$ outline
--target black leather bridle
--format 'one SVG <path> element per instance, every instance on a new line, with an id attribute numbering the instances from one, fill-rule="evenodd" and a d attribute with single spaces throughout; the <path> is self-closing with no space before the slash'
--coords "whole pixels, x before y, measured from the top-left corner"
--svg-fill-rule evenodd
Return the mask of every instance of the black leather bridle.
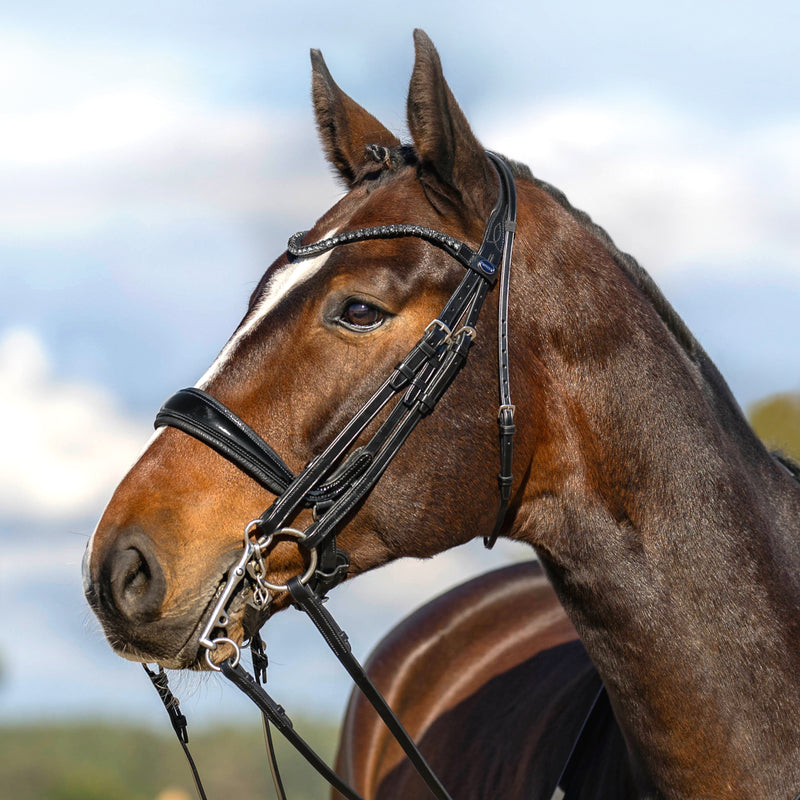
<path id="1" fill-rule="evenodd" d="M 350 559 L 336 544 L 336 535 L 347 517 L 370 492 L 421 419 L 431 413 L 464 364 L 476 334 L 479 313 L 490 290 L 499 280 L 498 329 L 499 435 L 500 439 L 499 504 L 494 530 L 484 540 L 487 547 L 492 547 L 503 525 L 511 496 L 514 424 L 514 408 L 510 397 L 508 343 L 509 276 L 516 223 L 516 191 L 510 167 L 499 155 L 488 153 L 499 178 L 498 198 L 477 251 L 451 236 L 419 225 L 399 224 L 350 230 L 315 243 L 303 244 L 305 231 L 290 237 L 287 250 L 291 260 L 308 258 L 342 245 L 377 239 L 417 237 L 443 250 L 464 266 L 465 275 L 439 314 L 426 328 L 421 338 L 374 394 L 345 425 L 324 451 L 311 459 L 301 472 L 295 476 L 272 447 L 241 419 L 206 392 L 196 388 L 183 389 L 168 399 L 156 417 L 156 427 L 173 426 L 205 443 L 278 497 L 260 516 L 245 526 L 242 555 L 228 572 L 199 640 L 210 667 L 221 671 L 254 701 L 268 718 L 343 795 L 357 800 L 359 796 L 325 767 L 313 761 L 282 710 L 239 664 L 240 647 L 227 636 L 228 605 L 246 580 L 251 584 L 253 595 L 249 603 L 263 624 L 268 615 L 272 595 L 288 591 L 296 605 L 306 612 L 390 729 L 436 797 L 449 800 L 448 794 L 352 654 L 344 634 L 321 603 L 326 593 L 346 577 Z M 293 537 L 308 556 L 308 570 L 281 586 L 268 582 L 265 560 L 276 537 Z M 355 448 L 355 441 L 392 401 L 396 402 L 367 443 Z M 303 506 L 313 509 L 313 521 L 303 532 L 286 526 Z M 223 643 L 233 649 L 234 656 L 218 666 L 209 657 Z M 169 692 L 163 679 L 158 693 Z"/>
<path id="2" fill-rule="evenodd" d="M 250 604 L 265 622 L 273 592 L 288 592 L 296 606 L 308 614 L 348 673 L 381 717 L 436 799 L 452 800 L 412 740 L 350 650 L 348 638 L 321 603 L 326 592 L 345 579 L 350 560 L 335 542 L 341 524 L 373 487 L 420 420 L 429 414 L 462 368 L 476 334 L 478 316 L 486 296 L 499 279 L 498 330 L 499 433 L 500 437 L 499 506 L 494 529 L 483 541 L 491 549 L 499 535 L 509 505 L 512 483 L 514 408 L 510 398 L 508 344 L 509 276 L 516 223 L 516 191 L 510 167 L 499 155 L 487 152 L 499 176 L 499 193 L 478 251 L 442 232 L 409 223 L 350 230 L 314 243 L 304 244 L 305 231 L 291 237 L 286 248 L 291 260 L 309 258 L 339 246 L 376 239 L 417 237 L 443 250 L 466 267 L 465 275 L 437 318 L 429 324 L 419 341 L 321 454 L 315 457 L 295 476 L 272 447 L 234 413 L 206 392 L 196 388 L 182 389 L 168 399 L 157 415 L 155 425 L 175 427 L 208 445 L 278 497 L 261 515 L 245 527 L 243 554 L 227 573 L 199 641 L 210 667 L 223 673 L 258 706 L 264 717 L 270 765 L 279 799 L 285 800 L 267 723 L 271 722 L 318 772 L 348 800 L 363 800 L 304 741 L 281 706 L 263 689 L 267 662 L 262 640 L 257 633 L 250 638 L 254 677 L 241 668 L 239 646 L 225 635 L 229 620 L 227 608 L 238 588 L 248 579 L 254 588 Z M 292 536 L 309 556 L 309 569 L 281 586 L 267 582 L 265 558 L 276 536 Z M 551 800 L 561 800 L 571 794 L 583 741 L 595 715 L 602 713 L 609 700 L 601 683 L 554 787 Z M 162 669 L 155 673 L 143 665 L 166 708 L 190 766 L 200 798 L 207 798 L 187 745 L 186 723 Z M 394 398 L 398 400 L 367 444 L 354 449 L 356 440 Z M 313 521 L 304 532 L 285 525 L 303 507 L 313 509 Z M 217 667 L 209 657 L 224 642 L 235 654 Z"/>

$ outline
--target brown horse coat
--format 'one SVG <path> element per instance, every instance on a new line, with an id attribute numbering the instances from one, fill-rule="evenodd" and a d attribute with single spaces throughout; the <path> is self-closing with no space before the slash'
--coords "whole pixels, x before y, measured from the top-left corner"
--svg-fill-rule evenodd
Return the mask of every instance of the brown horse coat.
<path id="1" fill-rule="evenodd" d="M 552 585 L 608 691 L 616 720 L 638 762 L 664 798 L 789 799 L 800 790 L 800 485 L 756 438 L 720 374 L 640 266 L 559 193 L 519 166 L 515 172 L 519 203 L 517 237 L 511 274 L 510 356 L 517 437 L 512 505 L 501 535 L 527 542 L 536 550 Z M 461 266 L 425 243 L 406 239 L 347 245 L 305 262 L 279 257 L 256 288 L 243 321 L 200 384 L 269 441 L 295 473 L 324 448 L 415 343 L 461 279 Z M 194 669 L 205 662 L 198 641 L 222 580 L 242 553 L 242 531 L 274 498 L 222 458 L 175 429 L 159 433 L 116 490 L 86 551 L 86 594 L 112 645 L 125 657 Z M 498 192 L 493 168 L 444 79 L 438 55 L 425 34 L 416 32 L 416 59 L 407 102 L 412 145 L 399 147 L 397 138 L 340 90 L 315 56 L 314 101 L 323 148 L 350 191 L 309 231 L 307 242 L 355 228 L 399 222 L 434 228 L 476 246 Z M 426 557 L 491 531 L 497 509 L 496 310 L 489 304 L 468 363 L 438 407 L 420 424 L 376 487 L 345 523 L 337 539 L 351 557 L 351 576 L 403 556 Z M 276 585 L 305 570 L 304 556 L 293 541 L 282 541 L 269 552 L 267 570 Z M 226 635 L 241 642 L 247 586 L 231 602 Z M 390 148 L 384 163 L 376 164 L 368 144 Z M 302 530 L 311 519 L 305 510 L 291 523 Z M 275 610 L 288 601 L 278 594 Z"/>
<path id="2" fill-rule="evenodd" d="M 441 780 L 457 800 L 549 798 L 581 730 L 587 712 L 596 697 L 600 681 L 538 562 L 528 562 L 489 572 L 438 597 L 401 622 L 374 650 L 367 665 L 367 672 L 396 711 Z M 368 800 L 427 798 L 429 793 L 369 704 L 358 692 L 353 692 L 343 724 L 336 770 Z M 580 737 L 586 755 L 573 759 L 574 779 L 584 790 L 569 797 L 633 797 L 634 790 L 625 743 L 607 702 L 604 711 L 592 715 L 593 730 Z"/>

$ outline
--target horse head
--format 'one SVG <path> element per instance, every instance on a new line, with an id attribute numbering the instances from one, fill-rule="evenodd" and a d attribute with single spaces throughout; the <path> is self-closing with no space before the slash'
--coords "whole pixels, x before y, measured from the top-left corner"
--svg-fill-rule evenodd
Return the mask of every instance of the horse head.
<path id="1" fill-rule="evenodd" d="M 303 260 L 284 253 L 269 267 L 252 294 L 245 317 L 197 386 L 226 406 L 276 450 L 295 474 L 329 443 L 417 341 L 462 280 L 465 270 L 449 254 L 421 239 L 406 237 L 344 244 Z M 207 446 L 178 430 L 161 427 L 114 493 L 91 540 L 85 558 L 86 591 L 111 643 L 121 655 L 179 668 L 198 664 L 198 636 L 223 578 L 242 551 L 242 531 L 275 497 Z M 498 193 L 498 176 L 445 82 L 437 53 L 425 35 L 417 31 L 415 64 L 408 97 L 408 122 L 414 146 L 405 145 L 336 85 L 319 53 L 312 51 L 313 98 L 318 130 L 326 156 L 349 191 L 318 220 L 302 241 L 314 243 L 347 231 L 399 223 L 427 227 L 477 247 Z M 497 511 L 497 428 L 496 305 L 488 302 L 468 364 L 434 414 L 424 418 L 374 489 L 348 518 L 338 537 L 354 575 L 402 556 L 425 557 L 490 531 Z M 273 584 L 306 570 L 306 558 L 293 540 L 285 537 L 271 549 L 266 567 Z M 312 522 L 309 509 L 300 509 L 289 524 L 302 530 Z M 241 603 L 227 633 L 244 638 Z M 285 595 L 274 598 L 273 610 L 285 603 Z M 360 437 L 368 437 L 385 412 Z"/>

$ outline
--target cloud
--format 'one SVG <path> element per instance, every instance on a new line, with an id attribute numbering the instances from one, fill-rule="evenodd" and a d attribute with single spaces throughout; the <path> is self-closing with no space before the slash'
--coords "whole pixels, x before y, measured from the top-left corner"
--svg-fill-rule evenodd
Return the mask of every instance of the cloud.
<path id="1" fill-rule="evenodd" d="M 117 52 L 93 40 L 88 53 L 61 43 L 53 53 L 53 42 L 0 31 L 0 45 L 11 81 L 0 76 L 0 90 L 8 100 L 0 111 L 0 239 L 42 242 L 129 228 L 163 230 L 178 224 L 220 221 L 260 226 L 304 219 L 330 205 L 338 196 L 316 144 L 309 106 L 301 112 L 287 106 L 220 103 L 190 76 L 188 60 L 168 59 L 159 51 Z M 653 99 L 631 94 L 586 94 L 515 109 L 514 114 L 485 110 L 470 114 L 486 145 L 530 163 L 535 173 L 557 185 L 610 232 L 619 246 L 637 256 L 655 275 L 697 266 L 745 272 L 756 264 L 791 273 L 800 258 L 800 118 L 724 127 Z"/>
<path id="2" fill-rule="evenodd" d="M 566 191 L 571 202 L 588 213 L 611 234 L 618 246 L 636 256 L 655 276 L 696 267 L 742 274 L 767 268 L 795 282 L 800 276 L 800 178 L 800 118 L 760 126 L 757 122 L 741 128 L 722 128 L 653 101 L 629 96 L 612 98 L 577 98 L 557 102 L 510 118 L 496 115 L 477 128 L 490 146 L 529 164 L 536 175 Z"/>
<path id="3" fill-rule="evenodd" d="M 324 169 L 310 170 L 303 158 L 294 158 L 295 143 L 314 136 L 309 124 L 305 136 L 300 133 L 300 120 L 275 113 L 221 109 L 145 87 L 125 91 L 98 94 L 68 109 L 0 117 L 0 152 L 15 152 L 15 159 L 0 157 L 0 235 L 13 240 L 81 237 L 118 225 L 161 228 L 207 218 L 248 220 L 286 214 L 288 210 L 306 208 L 308 193 L 333 195 Z M 47 141 L 54 131 L 60 132 L 55 143 Z"/>
<path id="4" fill-rule="evenodd" d="M 187 75 L 188 63 L 143 49 L 118 53 L 93 41 L 88 52 L 66 45 L 0 30 L 3 76 L 13 75 L 15 80 L 0 79 L 0 238 L 12 241 L 48 241 L 90 236 L 116 226 L 165 228 L 180 222 L 225 218 L 248 222 L 251 217 L 284 216 L 290 208 L 306 208 L 309 189 L 333 199 L 332 188 L 318 154 L 309 106 L 304 115 L 277 107 L 219 104 Z"/>
<path id="5" fill-rule="evenodd" d="M 62 380 L 55 375 L 49 358 L 37 336 L 30 329 L 5 330 L 0 339 L 0 417 L 6 420 L 3 447 L 0 451 L 0 517 L 50 521 L 98 514 L 114 487 L 137 455 L 148 435 L 147 426 L 127 418 L 107 393 L 97 386 Z"/>

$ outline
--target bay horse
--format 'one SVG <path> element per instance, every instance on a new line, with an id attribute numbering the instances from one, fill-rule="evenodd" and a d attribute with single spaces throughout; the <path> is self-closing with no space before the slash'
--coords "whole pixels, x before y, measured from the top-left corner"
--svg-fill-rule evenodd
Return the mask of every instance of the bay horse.
<path id="1" fill-rule="evenodd" d="M 445 81 L 437 52 L 424 32 L 416 31 L 416 57 L 407 101 L 411 145 L 401 141 L 338 87 L 318 53 L 312 53 L 314 109 L 324 151 L 348 192 L 268 269 L 254 291 L 242 322 L 199 383 L 166 409 L 173 421 L 187 402 L 209 416 L 203 441 L 175 427 L 162 427 L 116 490 L 88 545 L 84 563 L 85 592 L 113 648 L 123 657 L 175 669 L 221 668 L 268 616 L 291 603 L 290 587 L 352 577 L 403 556 L 425 558 L 471 539 L 500 535 L 531 544 L 580 642 L 542 651 L 570 680 L 590 666 L 600 675 L 623 746 L 608 749 L 609 773 L 630 775 L 632 789 L 613 782 L 576 788 L 579 797 L 792 798 L 800 789 L 800 612 L 800 487 L 791 469 L 771 455 L 754 435 L 721 375 L 641 267 L 557 190 L 482 148 Z M 373 468 L 371 444 L 396 413 L 383 405 L 356 430 L 336 465 L 324 459 L 383 386 L 405 385 L 419 417 L 390 462 L 359 496 L 347 492 Z M 529 773 L 538 773 L 549 800 L 564 760 L 547 757 L 548 732 L 585 718 L 586 708 L 572 709 L 562 690 L 528 705 L 530 719 L 513 734 L 545 745 L 517 750 Z M 440 321 L 463 282 L 484 270 L 511 281 L 507 316 L 500 289 L 490 290 L 483 315 L 451 329 Z M 466 356 L 470 358 L 430 415 L 420 404 L 429 365 Z M 515 191 L 518 210 L 496 224 L 506 237 L 502 261 L 480 259 L 497 205 L 507 209 Z M 321 569 L 310 532 L 329 519 L 327 499 L 337 511 L 334 556 Z M 237 446 L 205 446 L 227 425 Z M 504 356 L 513 385 L 515 412 L 502 388 Z M 410 371 L 404 354 L 425 350 L 421 372 Z M 277 509 L 285 526 L 267 535 L 261 527 Z M 498 351 L 501 364 L 501 437 L 497 432 Z M 272 465 L 266 476 L 251 464 L 254 451 Z M 448 790 L 474 797 L 456 773 Z M 505 443 L 515 428 L 512 477 Z M 517 691 L 532 698 L 538 687 L 522 682 Z M 520 766 L 496 761 L 494 775 Z M 490 746 L 477 727 L 474 746 Z M 515 235 L 512 264 L 507 243 Z"/>

